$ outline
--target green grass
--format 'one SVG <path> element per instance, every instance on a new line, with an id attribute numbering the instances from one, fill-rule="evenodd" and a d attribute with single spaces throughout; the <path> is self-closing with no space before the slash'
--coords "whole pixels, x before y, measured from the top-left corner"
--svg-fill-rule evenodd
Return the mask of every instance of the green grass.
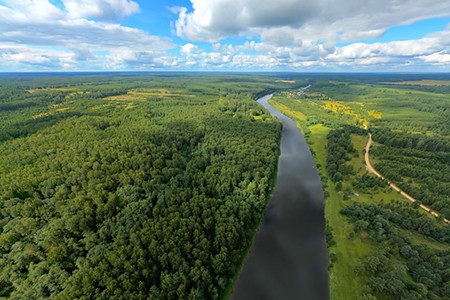
<path id="1" fill-rule="evenodd" d="M 348 222 L 339 212 L 345 206 L 347 201 L 343 200 L 342 195 L 335 190 L 331 181 L 327 179 L 328 191 L 330 195 L 326 201 L 325 212 L 327 221 L 333 229 L 334 237 L 336 245 L 330 248 L 330 252 L 337 254 L 337 260 L 334 264 L 330 272 L 330 295 L 331 299 L 357 299 L 360 295 L 364 279 L 355 275 L 354 268 L 359 262 L 360 258 L 370 254 L 375 250 L 374 245 L 369 241 L 364 233 L 356 236 L 352 239 L 348 239 L 349 233 L 353 231 L 353 225 Z M 330 129 L 321 124 L 309 126 L 311 133 L 308 142 L 315 153 L 315 161 L 320 165 L 319 169 L 321 174 L 325 174 L 327 135 Z"/>

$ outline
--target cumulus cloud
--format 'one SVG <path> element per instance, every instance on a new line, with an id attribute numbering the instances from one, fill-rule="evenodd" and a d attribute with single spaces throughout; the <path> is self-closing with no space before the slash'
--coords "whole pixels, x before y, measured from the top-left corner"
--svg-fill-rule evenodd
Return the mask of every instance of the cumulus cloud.
<path id="1" fill-rule="evenodd" d="M 107 65 L 108 69 L 127 69 L 140 70 L 157 69 L 170 67 L 175 69 L 178 65 L 177 58 L 159 52 L 147 51 L 137 51 L 129 49 L 120 49 L 112 51 L 107 55 L 106 60 Z"/>
<path id="2" fill-rule="evenodd" d="M 183 45 L 180 50 L 181 53 L 187 56 L 190 56 L 192 52 L 193 52 L 199 49 L 199 47 L 198 46 L 191 43 L 186 43 L 188 44 Z"/>
<path id="3" fill-rule="evenodd" d="M 49 62 L 50 60 L 47 55 L 42 55 L 31 53 L 6 53 L 1 56 L 6 59 L 17 62 L 23 62 L 31 64 L 44 64 Z"/>
<path id="4" fill-rule="evenodd" d="M 66 0 L 62 1 L 64 8 L 59 8 L 48 0 L 6 0 L 0 3 L 0 43 L 12 45 L 16 47 L 14 51 L 22 51 L 22 53 L 2 55 L 2 65 L 15 63 L 19 64 L 40 63 L 44 65 L 50 63 L 60 67 L 83 66 L 74 62 L 90 61 L 94 64 L 99 58 L 95 53 L 131 49 L 137 53 L 151 53 L 155 55 L 162 55 L 166 50 L 175 47 L 168 38 L 150 35 L 142 30 L 123 26 L 117 23 L 106 23 L 100 20 L 113 20 L 127 16 L 138 11 L 139 7 L 134 1 L 124 0 Z M 142 59 L 144 64 L 150 59 L 144 55 L 135 55 Z M 0 52 L 6 53 L 5 48 L 0 44 Z M 51 47 L 63 49 L 62 51 L 52 51 Z M 37 51 L 42 55 L 36 55 Z M 69 56 L 71 61 L 67 62 Z"/>
<path id="5" fill-rule="evenodd" d="M 238 45 L 215 43 L 212 47 L 212 52 L 208 53 L 203 52 L 191 53 L 189 63 L 207 69 L 242 69 L 249 70 L 254 69 L 277 70 L 378 70 L 405 70 L 405 68 L 414 69 L 414 67 L 427 68 L 439 65 L 443 66 L 450 63 L 450 28 L 441 32 L 430 34 L 420 39 L 379 43 L 355 43 L 340 47 L 314 41 L 303 41 L 298 47 L 280 46 L 268 43 L 251 41 Z"/>
<path id="6" fill-rule="evenodd" d="M 450 47 L 450 28 L 441 32 L 430 34 L 420 39 L 415 40 L 395 41 L 383 43 L 375 43 L 371 44 L 361 43 L 355 43 L 347 46 L 336 48 L 334 52 L 326 56 L 326 59 L 330 61 L 347 61 L 351 62 L 360 60 L 369 63 L 385 62 L 390 61 L 402 62 L 411 61 L 446 62 L 446 55 L 444 51 Z"/>
<path id="7" fill-rule="evenodd" d="M 176 35 L 193 40 L 211 42 L 218 41 L 231 35 L 259 34 L 264 41 L 280 45 L 295 45 L 304 40 L 326 40 L 332 42 L 339 42 L 378 37 L 388 28 L 395 25 L 408 24 L 418 20 L 429 18 L 449 15 L 450 7 L 450 1 L 418 0 L 407 0 L 403 1 L 393 0 L 371 1 L 349 0 L 345 1 L 325 0 L 310 1 L 306 0 L 279 0 L 275 3 L 271 0 L 191 0 L 193 10 L 189 11 L 185 8 L 177 8 L 178 20 L 174 23 Z"/>
<path id="8" fill-rule="evenodd" d="M 288 70 L 292 71 L 341 70 L 355 69 L 360 70 L 402 68 L 406 66 L 428 66 L 432 68 L 450 65 L 450 28 L 415 40 L 369 43 L 363 41 L 382 36 L 387 29 L 396 25 L 404 25 L 427 18 L 450 15 L 450 1 L 423 0 L 389 0 L 371 1 L 349 0 L 279 0 L 275 3 L 271 0 L 190 0 L 193 8 L 181 7 L 170 7 L 175 19 L 171 24 L 174 34 L 187 40 L 177 46 L 167 37 L 151 35 L 143 30 L 120 25 L 120 20 L 140 11 L 136 0 L 0 0 L 0 70 L 58 69 L 85 70 L 114 69 L 121 70 L 171 69 L 190 70 Z M 244 40 L 239 44 L 221 39 L 237 37 Z"/>
<path id="9" fill-rule="evenodd" d="M 2 1 L 5 5 L 0 5 L 0 20 L 1 24 L 20 25 L 27 25 L 31 20 L 35 23 L 50 22 L 62 18 L 64 14 L 62 11 L 47 0 L 6 0 Z"/>
<path id="10" fill-rule="evenodd" d="M 136 2 L 128 0 L 62 0 L 63 3 L 68 14 L 71 18 L 95 18 L 103 20 L 115 20 L 123 18 L 128 16 L 139 11 L 139 6 Z"/>
<path id="11" fill-rule="evenodd" d="M 437 64 L 446 64 L 450 63 L 450 54 L 443 52 L 438 52 L 440 53 L 435 53 L 425 56 L 419 58 L 428 63 Z"/>
<path id="12" fill-rule="evenodd" d="M 171 10 L 177 14 L 177 19 L 173 24 L 175 34 L 188 40 L 214 43 L 210 54 L 197 55 L 196 61 L 201 65 L 232 66 L 244 68 L 254 66 L 258 66 L 264 69 L 278 69 L 301 70 L 317 68 L 351 67 L 355 69 L 373 66 L 395 66 L 400 67 L 414 65 L 421 66 L 425 63 L 442 64 L 448 63 L 448 50 L 450 46 L 450 29 L 435 33 L 416 40 L 398 41 L 379 43 L 365 43 L 360 41 L 379 38 L 390 28 L 394 26 L 411 24 L 417 21 L 437 17 L 450 16 L 450 1 L 408 0 L 403 1 L 393 0 L 370 1 L 348 0 L 344 1 L 326 0 L 311 1 L 307 0 L 279 0 L 275 3 L 271 0 L 191 0 L 192 10 L 181 6 Z M 248 41 L 240 45 L 220 44 L 221 40 L 230 37 L 248 38 Z M 345 42 L 348 46 L 337 46 Z M 251 41 L 255 37 L 259 42 Z"/>
<path id="13" fill-rule="evenodd" d="M 17 45 L 9 43 L 0 43 L 0 63 L 4 66 L 10 66 L 14 67 L 18 64 L 25 66 L 25 69 L 38 69 L 49 70 L 54 68 L 69 67 L 75 62 L 74 53 L 64 51 L 48 49 L 38 49 L 32 48 L 22 45 Z"/>

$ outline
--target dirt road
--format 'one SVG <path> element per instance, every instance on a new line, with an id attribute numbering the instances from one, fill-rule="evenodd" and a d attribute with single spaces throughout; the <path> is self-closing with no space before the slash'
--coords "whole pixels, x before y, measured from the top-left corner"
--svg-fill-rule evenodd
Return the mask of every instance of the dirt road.
<path id="1" fill-rule="evenodd" d="M 374 169 L 370 162 L 369 155 L 370 147 L 372 143 L 372 138 L 370 133 L 369 132 L 368 138 L 368 142 L 365 149 L 365 162 L 367 171 L 374 174 L 378 177 L 382 179 L 385 179 L 378 171 Z M 415 199 L 411 196 L 403 191 L 398 187 L 394 184 L 388 181 L 390 187 L 400 194 L 408 200 L 413 203 L 417 201 L 416 199 Z M 428 207 L 422 204 L 420 204 L 420 208 L 431 214 L 436 217 L 439 217 L 439 214 Z M 444 218 L 443 220 L 446 224 L 450 224 L 450 222 L 448 219 Z"/>

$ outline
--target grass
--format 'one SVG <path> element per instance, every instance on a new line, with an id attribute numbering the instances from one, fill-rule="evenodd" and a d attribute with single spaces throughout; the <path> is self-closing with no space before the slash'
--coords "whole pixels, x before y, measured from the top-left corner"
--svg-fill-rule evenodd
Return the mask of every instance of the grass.
<path id="1" fill-rule="evenodd" d="M 354 268 L 359 262 L 360 258 L 371 254 L 375 248 L 364 233 L 357 235 L 352 239 L 348 238 L 350 232 L 353 232 L 353 225 L 348 222 L 339 212 L 345 206 L 347 201 L 343 200 L 342 195 L 335 190 L 331 181 L 327 179 L 326 185 L 328 185 L 327 191 L 331 194 L 326 201 L 325 211 L 326 219 L 333 229 L 334 240 L 337 244 L 329 249 L 330 253 L 336 253 L 337 259 L 330 272 L 330 295 L 331 299 L 357 299 L 360 295 L 364 279 L 355 275 Z M 309 126 L 311 134 L 308 141 L 315 154 L 315 159 L 321 174 L 325 174 L 327 135 L 330 129 L 320 124 Z"/>
<path id="2" fill-rule="evenodd" d="M 166 97 L 192 97 L 195 95 L 188 94 L 178 93 L 165 89 L 143 88 L 138 89 L 134 89 L 127 92 L 127 94 L 112 96 L 106 97 L 102 100 L 119 101 L 143 101 L 147 100 L 151 97 L 165 98 Z"/>
<path id="3" fill-rule="evenodd" d="M 353 226 L 340 214 L 340 210 L 347 204 L 340 193 L 336 192 L 331 181 L 327 179 L 323 183 L 330 196 L 326 199 L 325 216 L 329 224 L 333 229 L 334 240 L 337 244 L 329 249 L 330 253 L 335 253 L 337 258 L 330 271 L 330 295 L 331 299 L 357 299 L 361 294 L 364 278 L 356 276 L 354 272 L 354 267 L 359 263 L 360 259 L 374 252 L 375 247 L 364 233 L 357 235 L 351 239 L 348 238 L 350 232 L 353 232 Z M 326 156 L 327 134 L 331 129 L 321 124 L 315 124 L 308 126 L 309 133 L 307 139 L 310 146 L 313 151 L 315 160 L 322 178 L 326 178 Z M 276 108 L 287 115 L 294 118 L 302 127 L 306 126 L 304 118 L 296 118 L 295 112 L 289 107 L 285 105 L 281 105 L 275 101 L 272 101 Z"/>
<path id="4" fill-rule="evenodd" d="M 345 201 L 340 193 L 336 192 L 331 181 L 327 179 L 323 184 L 330 195 L 326 200 L 325 215 L 329 225 L 333 228 L 333 234 L 336 245 L 329 249 L 330 253 L 336 253 L 337 259 L 330 271 L 330 295 L 331 299 L 356 299 L 360 296 L 364 279 L 355 275 L 354 268 L 364 256 L 369 255 L 375 250 L 375 246 L 370 242 L 364 233 L 357 235 L 352 239 L 348 238 L 350 232 L 353 232 L 353 226 L 340 214 L 340 210 L 345 206 L 347 201 Z M 283 113 L 292 118 L 299 124 L 303 132 L 305 132 L 304 127 L 308 130 L 307 140 L 314 154 L 314 158 L 318 167 L 320 176 L 326 179 L 327 134 L 331 129 L 321 124 L 315 124 L 306 126 L 306 119 L 298 117 L 297 110 L 291 106 L 295 106 L 303 105 L 310 107 L 309 101 L 288 101 L 282 97 L 283 104 L 277 101 L 281 98 L 275 97 L 271 104 Z"/>
<path id="5" fill-rule="evenodd" d="M 52 116 L 57 114 L 60 113 L 66 112 L 72 109 L 72 107 L 66 107 L 69 106 L 73 106 L 73 102 L 69 101 L 70 102 L 66 102 L 57 104 L 52 104 L 47 106 L 47 111 L 41 111 L 31 116 L 32 119 L 35 120 Z"/>
<path id="6" fill-rule="evenodd" d="M 281 103 L 277 102 L 274 102 L 274 107 L 278 109 L 280 111 L 286 112 L 291 118 L 297 119 L 305 121 L 306 120 L 306 116 L 301 112 L 299 111 L 295 111 L 290 109 L 285 105 Z"/>
<path id="7" fill-rule="evenodd" d="M 346 84 L 338 87 L 334 86 L 329 86 L 319 89 L 331 99 L 338 100 L 345 102 L 362 103 L 366 112 L 369 116 L 370 125 L 394 128 L 397 128 L 407 132 L 420 132 L 427 133 L 432 127 L 434 134 L 438 133 L 449 134 L 444 124 L 448 123 L 448 114 L 445 113 L 449 108 L 449 98 L 448 93 L 431 92 L 424 90 L 419 90 L 417 86 L 408 88 L 408 86 L 381 85 L 363 84 Z"/>

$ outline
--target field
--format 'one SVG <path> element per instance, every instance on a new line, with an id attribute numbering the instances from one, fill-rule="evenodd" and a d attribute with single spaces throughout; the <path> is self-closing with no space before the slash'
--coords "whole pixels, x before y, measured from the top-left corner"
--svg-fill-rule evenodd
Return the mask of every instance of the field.
<path id="1" fill-rule="evenodd" d="M 444 80 L 420 80 L 416 81 L 411 81 L 391 82 L 380 82 L 385 84 L 402 85 L 408 85 L 427 86 L 450 86 L 450 81 Z"/>
<path id="2" fill-rule="evenodd" d="M 194 97 L 194 94 L 187 94 L 179 93 L 175 90 L 170 91 L 166 89 L 158 89 L 143 88 L 139 89 L 134 89 L 129 91 L 125 94 L 121 95 L 111 96 L 103 98 L 105 100 L 117 101 L 115 100 L 123 101 L 143 101 L 157 98 L 158 99 L 169 97 Z"/>

